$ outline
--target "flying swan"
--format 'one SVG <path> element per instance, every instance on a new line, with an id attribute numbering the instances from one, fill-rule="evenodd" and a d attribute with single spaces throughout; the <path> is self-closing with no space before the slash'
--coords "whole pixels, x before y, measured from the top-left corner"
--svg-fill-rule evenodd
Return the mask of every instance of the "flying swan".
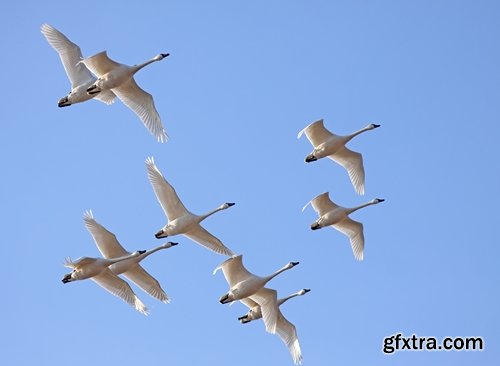
<path id="1" fill-rule="evenodd" d="M 298 137 L 299 139 L 304 132 L 315 149 L 304 160 L 308 163 L 326 157 L 334 161 L 346 169 L 349 175 L 351 181 L 357 193 L 363 196 L 365 188 L 365 174 L 363 164 L 363 159 L 361 154 L 348 149 L 345 145 L 349 141 L 356 136 L 364 132 L 380 127 L 380 125 L 375 124 L 371 124 L 360 130 L 346 136 L 339 136 L 332 133 L 325 128 L 323 122 L 323 118 L 312 123 L 299 132 Z"/>
<path id="2" fill-rule="evenodd" d="M 169 222 L 159 230 L 154 236 L 159 239 L 171 236 L 181 234 L 215 252 L 222 255 L 232 256 L 233 252 L 228 248 L 217 238 L 204 229 L 200 224 L 206 218 L 219 211 L 224 210 L 234 205 L 236 203 L 225 203 L 213 210 L 203 215 L 195 215 L 187 210 L 179 198 L 175 190 L 167 181 L 155 165 L 153 157 L 148 157 L 146 162 L 148 178 L 151 184 L 155 194 Z"/>

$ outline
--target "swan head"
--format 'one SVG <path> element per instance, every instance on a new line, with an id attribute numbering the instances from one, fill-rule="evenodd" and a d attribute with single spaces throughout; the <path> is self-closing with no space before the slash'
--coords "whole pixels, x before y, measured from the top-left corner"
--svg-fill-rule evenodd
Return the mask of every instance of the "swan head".
<path id="1" fill-rule="evenodd" d="M 320 222 L 315 221 L 317 222 L 312 223 L 310 227 L 312 231 L 313 230 L 317 230 L 321 228 L 322 228 L 320 224 L 318 223 Z"/>
<path id="2" fill-rule="evenodd" d="M 222 209 L 226 209 L 235 205 L 235 203 L 226 203 L 228 202 L 224 203 L 221 207 Z"/>
<path id="3" fill-rule="evenodd" d="M 251 317 L 250 319 L 251 309 L 248 313 L 243 316 L 239 317 L 238 316 L 238 321 L 239 319 L 240 323 L 244 324 L 248 323 L 252 321 Z"/>
<path id="4" fill-rule="evenodd" d="M 317 160 L 317 157 L 316 157 L 314 152 L 306 156 L 305 161 L 307 163 L 312 162 Z"/>
<path id="5" fill-rule="evenodd" d="M 376 198 L 372 200 L 371 203 L 373 204 L 377 204 L 381 202 L 383 202 L 386 200 L 384 199 Z"/>
<path id="6" fill-rule="evenodd" d="M 134 251 L 136 252 L 132 253 L 134 257 L 138 256 L 142 254 L 146 253 L 146 250 L 140 250 L 138 251 Z"/>
<path id="7" fill-rule="evenodd" d="M 371 129 L 374 129 L 379 127 L 382 125 L 377 124 L 373 124 L 373 123 L 368 126 L 370 130 Z"/>
<path id="8" fill-rule="evenodd" d="M 165 238 L 169 236 L 169 232 L 170 228 L 168 224 L 167 224 L 156 233 L 155 232 L 155 237 L 158 239 Z"/>
<path id="9" fill-rule="evenodd" d="M 287 269 L 293 268 L 295 266 L 299 264 L 299 262 L 289 262 L 286 266 Z"/>
<path id="10" fill-rule="evenodd" d="M 72 104 L 70 100 L 69 101 L 69 96 L 72 94 L 69 94 L 69 95 L 62 98 L 58 101 L 58 107 L 66 107 L 71 105 Z"/>
<path id="11" fill-rule="evenodd" d="M 311 289 L 304 289 L 300 290 L 298 294 L 301 296 L 311 291 Z"/>
<path id="12" fill-rule="evenodd" d="M 166 249 L 171 248 L 173 246 L 175 246 L 179 244 L 176 242 L 167 242 L 163 244 L 162 247 Z"/>
<path id="13" fill-rule="evenodd" d="M 158 61 L 162 60 L 170 55 L 168 54 L 170 53 L 160 53 L 160 54 L 154 57 L 154 60 Z"/>

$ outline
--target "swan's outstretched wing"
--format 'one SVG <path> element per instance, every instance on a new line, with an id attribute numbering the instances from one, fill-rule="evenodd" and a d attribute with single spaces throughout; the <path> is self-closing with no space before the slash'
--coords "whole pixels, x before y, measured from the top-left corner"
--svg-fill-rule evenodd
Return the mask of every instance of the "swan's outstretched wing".
<path id="1" fill-rule="evenodd" d="M 158 281 L 153 277 L 138 264 L 135 264 L 132 268 L 122 274 L 131 281 L 132 281 L 143 290 L 153 297 L 167 304 L 170 300 Z"/>
<path id="2" fill-rule="evenodd" d="M 156 137 L 158 141 L 163 142 L 167 141 L 168 137 L 164 128 L 163 127 L 160 117 L 156 109 L 152 96 L 138 86 L 133 78 L 118 86 L 112 90 L 124 104 L 132 110 L 141 120 L 147 129 Z"/>
<path id="3" fill-rule="evenodd" d="M 235 254 L 228 248 L 217 238 L 211 234 L 205 229 L 201 225 L 197 225 L 184 234 L 186 236 L 192 240 L 219 254 L 231 256 Z"/>
<path id="4" fill-rule="evenodd" d="M 115 235 L 109 231 L 101 225 L 95 220 L 93 216 L 92 211 L 88 211 L 84 213 L 84 218 L 85 226 L 92 236 L 97 246 L 103 257 L 108 258 L 115 258 L 125 256 L 131 254 L 124 249 L 118 241 Z"/>
<path id="5" fill-rule="evenodd" d="M 148 309 L 140 300 L 135 294 L 128 283 L 114 274 L 108 269 L 104 270 L 100 275 L 90 278 L 109 292 L 118 297 L 132 306 L 137 310 L 145 315 L 148 315 Z"/>
<path id="6" fill-rule="evenodd" d="M 41 27 L 41 31 L 51 46 L 57 51 L 59 55 L 67 75 L 71 83 L 73 88 L 96 79 L 94 77 L 84 64 L 80 63 L 82 56 L 81 48 L 72 42 L 62 33 L 53 27 L 47 24 L 43 24 Z"/>
<path id="7" fill-rule="evenodd" d="M 114 69 L 122 67 L 123 65 L 114 61 L 108 57 L 106 50 L 101 52 L 87 58 L 81 60 L 80 62 L 84 64 L 90 71 L 99 77 L 105 74 Z"/>
<path id="8" fill-rule="evenodd" d="M 333 225 L 333 227 L 349 237 L 354 256 L 357 260 L 361 261 L 363 260 L 364 246 L 364 241 L 363 224 L 352 219 L 348 217 L 338 223 Z"/>
<path id="9" fill-rule="evenodd" d="M 79 266 L 84 266 L 89 264 L 95 261 L 95 258 L 85 257 L 81 257 L 77 259 L 74 261 L 71 260 L 71 257 L 66 257 L 65 259 L 64 266 L 68 268 L 72 268 L 73 269 L 78 267 Z"/>
<path id="10" fill-rule="evenodd" d="M 189 212 L 180 200 L 175 190 L 167 181 L 155 165 L 153 157 L 148 157 L 146 161 L 148 177 L 156 196 L 166 215 L 170 221 L 189 213 Z"/>
<path id="11" fill-rule="evenodd" d="M 329 131 L 325 128 L 323 123 L 323 119 L 314 122 L 310 124 L 298 133 L 298 138 L 300 138 L 304 132 L 313 146 L 316 147 L 318 146 L 334 135 L 334 134 Z"/>
<path id="12" fill-rule="evenodd" d="M 254 301 L 248 297 L 240 300 L 240 302 L 241 302 L 245 305 L 250 309 L 255 308 L 253 307 L 258 306 L 258 304 Z"/>
<path id="13" fill-rule="evenodd" d="M 316 213 L 321 217 L 322 216 L 326 213 L 331 211 L 339 207 L 339 206 L 334 203 L 329 197 L 329 192 L 326 192 L 319 195 L 314 198 L 303 207 L 302 211 L 310 204 L 311 204 Z"/>
<path id="14" fill-rule="evenodd" d="M 365 175 L 362 156 L 360 153 L 350 150 L 344 146 L 338 150 L 334 154 L 327 156 L 332 160 L 344 167 L 348 172 L 351 181 L 355 189 L 358 194 L 363 195 L 364 193 Z"/>
<path id="15" fill-rule="evenodd" d="M 295 326 L 284 317 L 279 309 L 278 310 L 276 332 L 288 348 L 295 364 L 301 364 L 302 360 L 302 356 L 300 347 Z"/>
<path id="16" fill-rule="evenodd" d="M 250 296 L 250 299 L 256 302 L 261 308 L 262 316 L 266 327 L 266 331 L 273 334 L 276 332 L 278 315 L 279 309 L 277 303 L 277 294 L 276 290 L 266 288 L 262 288 L 254 294 Z"/>
<path id="17" fill-rule="evenodd" d="M 111 90 L 104 90 L 97 94 L 94 98 L 108 105 L 113 104 L 116 96 Z"/>
<path id="18" fill-rule="evenodd" d="M 242 262 L 242 255 L 237 255 L 239 256 L 234 256 L 221 263 L 213 272 L 214 275 L 217 271 L 217 270 L 222 269 L 224 276 L 230 287 L 232 287 L 238 283 L 252 276 L 253 276 L 244 266 Z"/>

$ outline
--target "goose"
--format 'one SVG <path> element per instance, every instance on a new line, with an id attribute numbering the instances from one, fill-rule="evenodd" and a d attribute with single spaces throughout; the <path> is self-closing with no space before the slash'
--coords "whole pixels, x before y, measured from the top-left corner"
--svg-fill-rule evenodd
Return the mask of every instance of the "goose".
<path id="1" fill-rule="evenodd" d="M 178 244 L 174 242 L 166 242 L 160 246 L 144 252 L 138 256 L 113 264 L 109 267 L 114 274 L 118 275 L 122 274 L 127 278 L 133 282 L 143 290 L 153 297 L 164 303 L 170 302 L 170 300 L 158 281 L 142 268 L 139 263 L 148 256 L 160 250 L 170 248 Z M 113 233 L 109 231 L 95 220 L 91 211 L 84 212 L 84 220 L 86 228 L 92 236 L 99 250 L 104 258 L 110 259 L 131 254 L 123 248 Z"/>
<path id="2" fill-rule="evenodd" d="M 223 262 L 214 270 L 213 275 L 220 269 L 222 269 L 224 276 L 230 287 L 230 291 L 220 297 L 219 302 L 223 304 L 246 298 L 250 298 L 261 307 L 262 316 L 268 332 L 274 334 L 276 331 L 278 316 L 278 309 L 276 291 L 264 287 L 269 281 L 281 273 L 294 267 L 300 262 L 290 262 L 272 274 L 264 277 L 257 276 L 249 272 L 244 266 L 242 262 L 242 255 L 238 255 L 230 258 Z"/>
<path id="3" fill-rule="evenodd" d="M 349 237 L 354 256 L 355 256 L 356 260 L 363 261 L 364 243 L 363 224 L 351 219 L 348 215 L 364 207 L 384 202 L 384 199 L 376 198 L 362 205 L 352 208 L 345 208 L 338 205 L 331 201 L 329 197 L 329 193 L 326 192 L 319 195 L 305 205 L 302 211 L 310 204 L 320 217 L 310 226 L 313 231 L 330 225 L 345 235 Z"/>
<path id="4" fill-rule="evenodd" d="M 154 104 L 153 97 L 148 93 L 139 87 L 133 77 L 133 75 L 146 66 L 154 62 L 160 61 L 170 55 L 162 53 L 141 64 L 130 66 L 118 63 L 109 58 L 106 51 L 103 51 L 80 61 L 99 78 L 85 90 L 91 96 L 111 90 L 128 107 L 139 117 L 147 129 L 161 142 L 165 142 L 168 138 Z"/>
<path id="5" fill-rule="evenodd" d="M 156 166 L 153 157 L 148 157 L 146 162 L 148 177 L 157 198 L 169 222 L 159 230 L 154 236 L 158 239 L 181 234 L 186 236 L 190 239 L 219 254 L 230 256 L 235 254 L 219 240 L 200 225 L 201 221 L 219 211 L 224 210 L 235 205 L 235 203 L 225 203 L 213 210 L 203 215 L 195 215 L 187 210 L 179 198 L 175 190 L 166 180 Z"/>
<path id="6" fill-rule="evenodd" d="M 375 124 L 371 124 L 347 136 L 339 136 L 332 133 L 324 127 L 323 118 L 310 124 L 300 131 L 297 138 L 300 138 L 304 132 L 315 149 L 305 158 L 305 162 L 309 163 L 325 157 L 327 157 L 334 161 L 346 169 L 349 175 L 351 181 L 357 193 L 364 196 L 365 184 L 365 174 L 363 164 L 363 159 L 361 154 L 348 149 L 345 145 L 354 137 L 364 132 L 380 127 L 380 125 Z"/>
<path id="7" fill-rule="evenodd" d="M 302 356 L 295 326 L 284 317 L 279 308 L 283 303 L 292 298 L 297 296 L 301 296 L 309 292 L 311 289 L 303 289 L 284 298 L 278 299 L 276 304 L 277 308 L 276 310 L 278 314 L 277 318 L 276 331 L 289 350 L 295 364 L 301 364 L 302 360 Z M 255 302 L 249 298 L 239 300 L 251 309 L 243 316 L 238 318 L 242 324 L 248 323 L 254 320 L 262 318 L 262 314 L 260 306 Z"/>
<path id="8" fill-rule="evenodd" d="M 41 31 L 49 43 L 59 55 L 67 75 L 71 83 L 71 90 L 69 94 L 59 100 L 58 107 L 65 107 L 86 101 L 95 97 L 98 100 L 108 105 L 113 103 L 115 98 L 115 94 L 109 90 L 97 95 L 88 95 L 87 90 L 97 79 L 80 61 L 83 57 L 80 47 L 72 42 L 62 33 L 55 28 L 48 24 L 41 25 Z"/>
<path id="9" fill-rule="evenodd" d="M 113 264 L 133 258 L 145 253 L 146 251 L 142 250 L 123 256 L 111 259 L 103 258 L 81 257 L 73 262 L 70 257 L 66 258 L 64 266 L 73 269 L 71 273 L 65 275 L 62 280 L 64 284 L 80 280 L 89 279 L 89 278 L 105 289 L 109 292 L 118 297 L 132 306 L 144 315 L 148 315 L 148 309 L 135 294 L 128 283 L 113 273 L 109 267 Z"/>

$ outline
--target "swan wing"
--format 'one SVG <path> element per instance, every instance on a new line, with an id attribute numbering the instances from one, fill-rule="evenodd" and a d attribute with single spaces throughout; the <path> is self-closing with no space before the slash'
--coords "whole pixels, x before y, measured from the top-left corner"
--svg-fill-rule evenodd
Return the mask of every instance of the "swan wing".
<path id="1" fill-rule="evenodd" d="M 364 246 L 364 241 L 363 224 L 347 217 L 340 222 L 333 225 L 333 227 L 349 237 L 354 256 L 357 260 L 361 261 L 363 260 Z"/>
<path id="2" fill-rule="evenodd" d="M 256 302 L 251 299 L 252 298 L 247 297 L 240 300 L 240 302 L 241 302 L 245 305 L 250 309 L 252 309 L 257 306 L 259 306 Z"/>
<path id="3" fill-rule="evenodd" d="M 101 52 L 87 58 L 81 60 L 81 64 L 82 63 L 93 73 L 99 77 L 105 74 L 114 69 L 119 68 L 125 66 L 121 64 L 114 61 L 108 57 L 106 50 Z"/>
<path id="4" fill-rule="evenodd" d="M 111 90 L 103 90 L 94 97 L 96 99 L 108 105 L 113 104 L 116 96 Z"/>
<path id="5" fill-rule="evenodd" d="M 67 257 L 65 260 L 64 265 L 65 267 L 70 268 L 76 268 L 80 266 L 85 266 L 94 262 L 95 260 L 95 258 L 85 257 L 81 257 L 74 261 L 72 261 L 70 257 Z"/>
<path id="6" fill-rule="evenodd" d="M 254 276 L 244 266 L 242 262 L 242 255 L 237 255 L 239 256 L 234 256 L 221 263 L 214 271 L 213 274 L 217 273 L 217 270 L 222 269 L 225 278 L 231 288 L 240 282 Z"/>
<path id="7" fill-rule="evenodd" d="M 128 283 L 116 275 L 111 271 L 111 270 L 107 269 L 100 274 L 91 278 L 92 280 L 112 294 L 120 298 L 132 306 L 137 310 L 145 315 L 148 315 L 148 309 L 140 300 L 135 294 Z"/>
<path id="8" fill-rule="evenodd" d="M 324 142 L 332 136 L 335 135 L 329 131 L 325 128 L 323 123 L 323 119 L 314 122 L 310 124 L 298 133 L 298 138 L 300 138 L 304 132 L 306 136 L 314 147 L 318 146 Z"/>
<path id="9" fill-rule="evenodd" d="M 164 142 L 168 140 L 168 136 L 163 126 L 159 115 L 155 107 L 153 97 L 148 93 L 139 87 L 133 77 L 116 88 L 112 89 L 113 91 L 123 103 L 133 111 L 141 120 L 147 129 L 156 137 L 159 142 Z"/>
<path id="10" fill-rule="evenodd" d="M 170 221 L 189 213 L 179 198 L 175 190 L 163 176 L 156 166 L 153 157 L 148 157 L 146 162 L 148 177 L 156 196 L 166 215 Z"/>
<path id="11" fill-rule="evenodd" d="M 91 211 L 84 212 L 84 219 L 85 225 L 87 229 L 92 236 L 97 246 L 103 257 L 108 258 L 115 258 L 125 256 L 131 254 L 124 249 L 118 241 L 115 235 L 109 231 L 101 225 L 95 220 Z"/>
<path id="12" fill-rule="evenodd" d="M 279 309 L 278 310 L 276 332 L 288 348 L 295 364 L 301 364 L 302 360 L 302 356 L 300 346 L 297 335 L 296 327 L 284 317 Z"/>
<path id="13" fill-rule="evenodd" d="M 363 195 L 364 193 L 365 175 L 363 163 L 363 159 L 361 154 L 348 149 L 344 146 L 328 157 L 342 166 L 347 170 L 351 181 L 355 189 L 358 194 Z"/>
<path id="14" fill-rule="evenodd" d="M 41 31 L 49 43 L 58 53 L 67 75 L 72 85 L 72 88 L 89 82 L 96 79 L 94 77 L 84 64 L 80 63 L 80 62 L 83 57 L 80 47 L 72 42 L 62 33 L 55 28 L 47 24 L 43 24 L 41 27 Z"/>
<path id="15" fill-rule="evenodd" d="M 183 234 L 192 240 L 219 254 L 231 256 L 235 254 L 228 248 L 217 238 L 210 233 L 200 225 L 198 225 Z"/>
<path id="16" fill-rule="evenodd" d="M 250 296 L 250 299 L 256 302 L 261 308 L 262 316 L 266 327 L 266 331 L 273 334 L 276 332 L 278 315 L 279 310 L 277 302 L 277 294 L 276 290 L 266 288 L 262 288 L 254 294 Z"/>
<path id="17" fill-rule="evenodd" d="M 329 192 L 326 192 L 319 195 L 310 201 L 311 204 L 313 208 L 320 217 L 329 212 L 339 207 L 339 206 L 334 203 L 329 197 Z"/>
<path id="18" fill-rule="evenodd" d="M 133 282 L 143 290 L 153 297 L 165 303 L 171 302 L 170 300 L 158 281 L 153 277 L 138 264 L 137 264 L 127 271 L 123 273 L 124 276 Z"/>

